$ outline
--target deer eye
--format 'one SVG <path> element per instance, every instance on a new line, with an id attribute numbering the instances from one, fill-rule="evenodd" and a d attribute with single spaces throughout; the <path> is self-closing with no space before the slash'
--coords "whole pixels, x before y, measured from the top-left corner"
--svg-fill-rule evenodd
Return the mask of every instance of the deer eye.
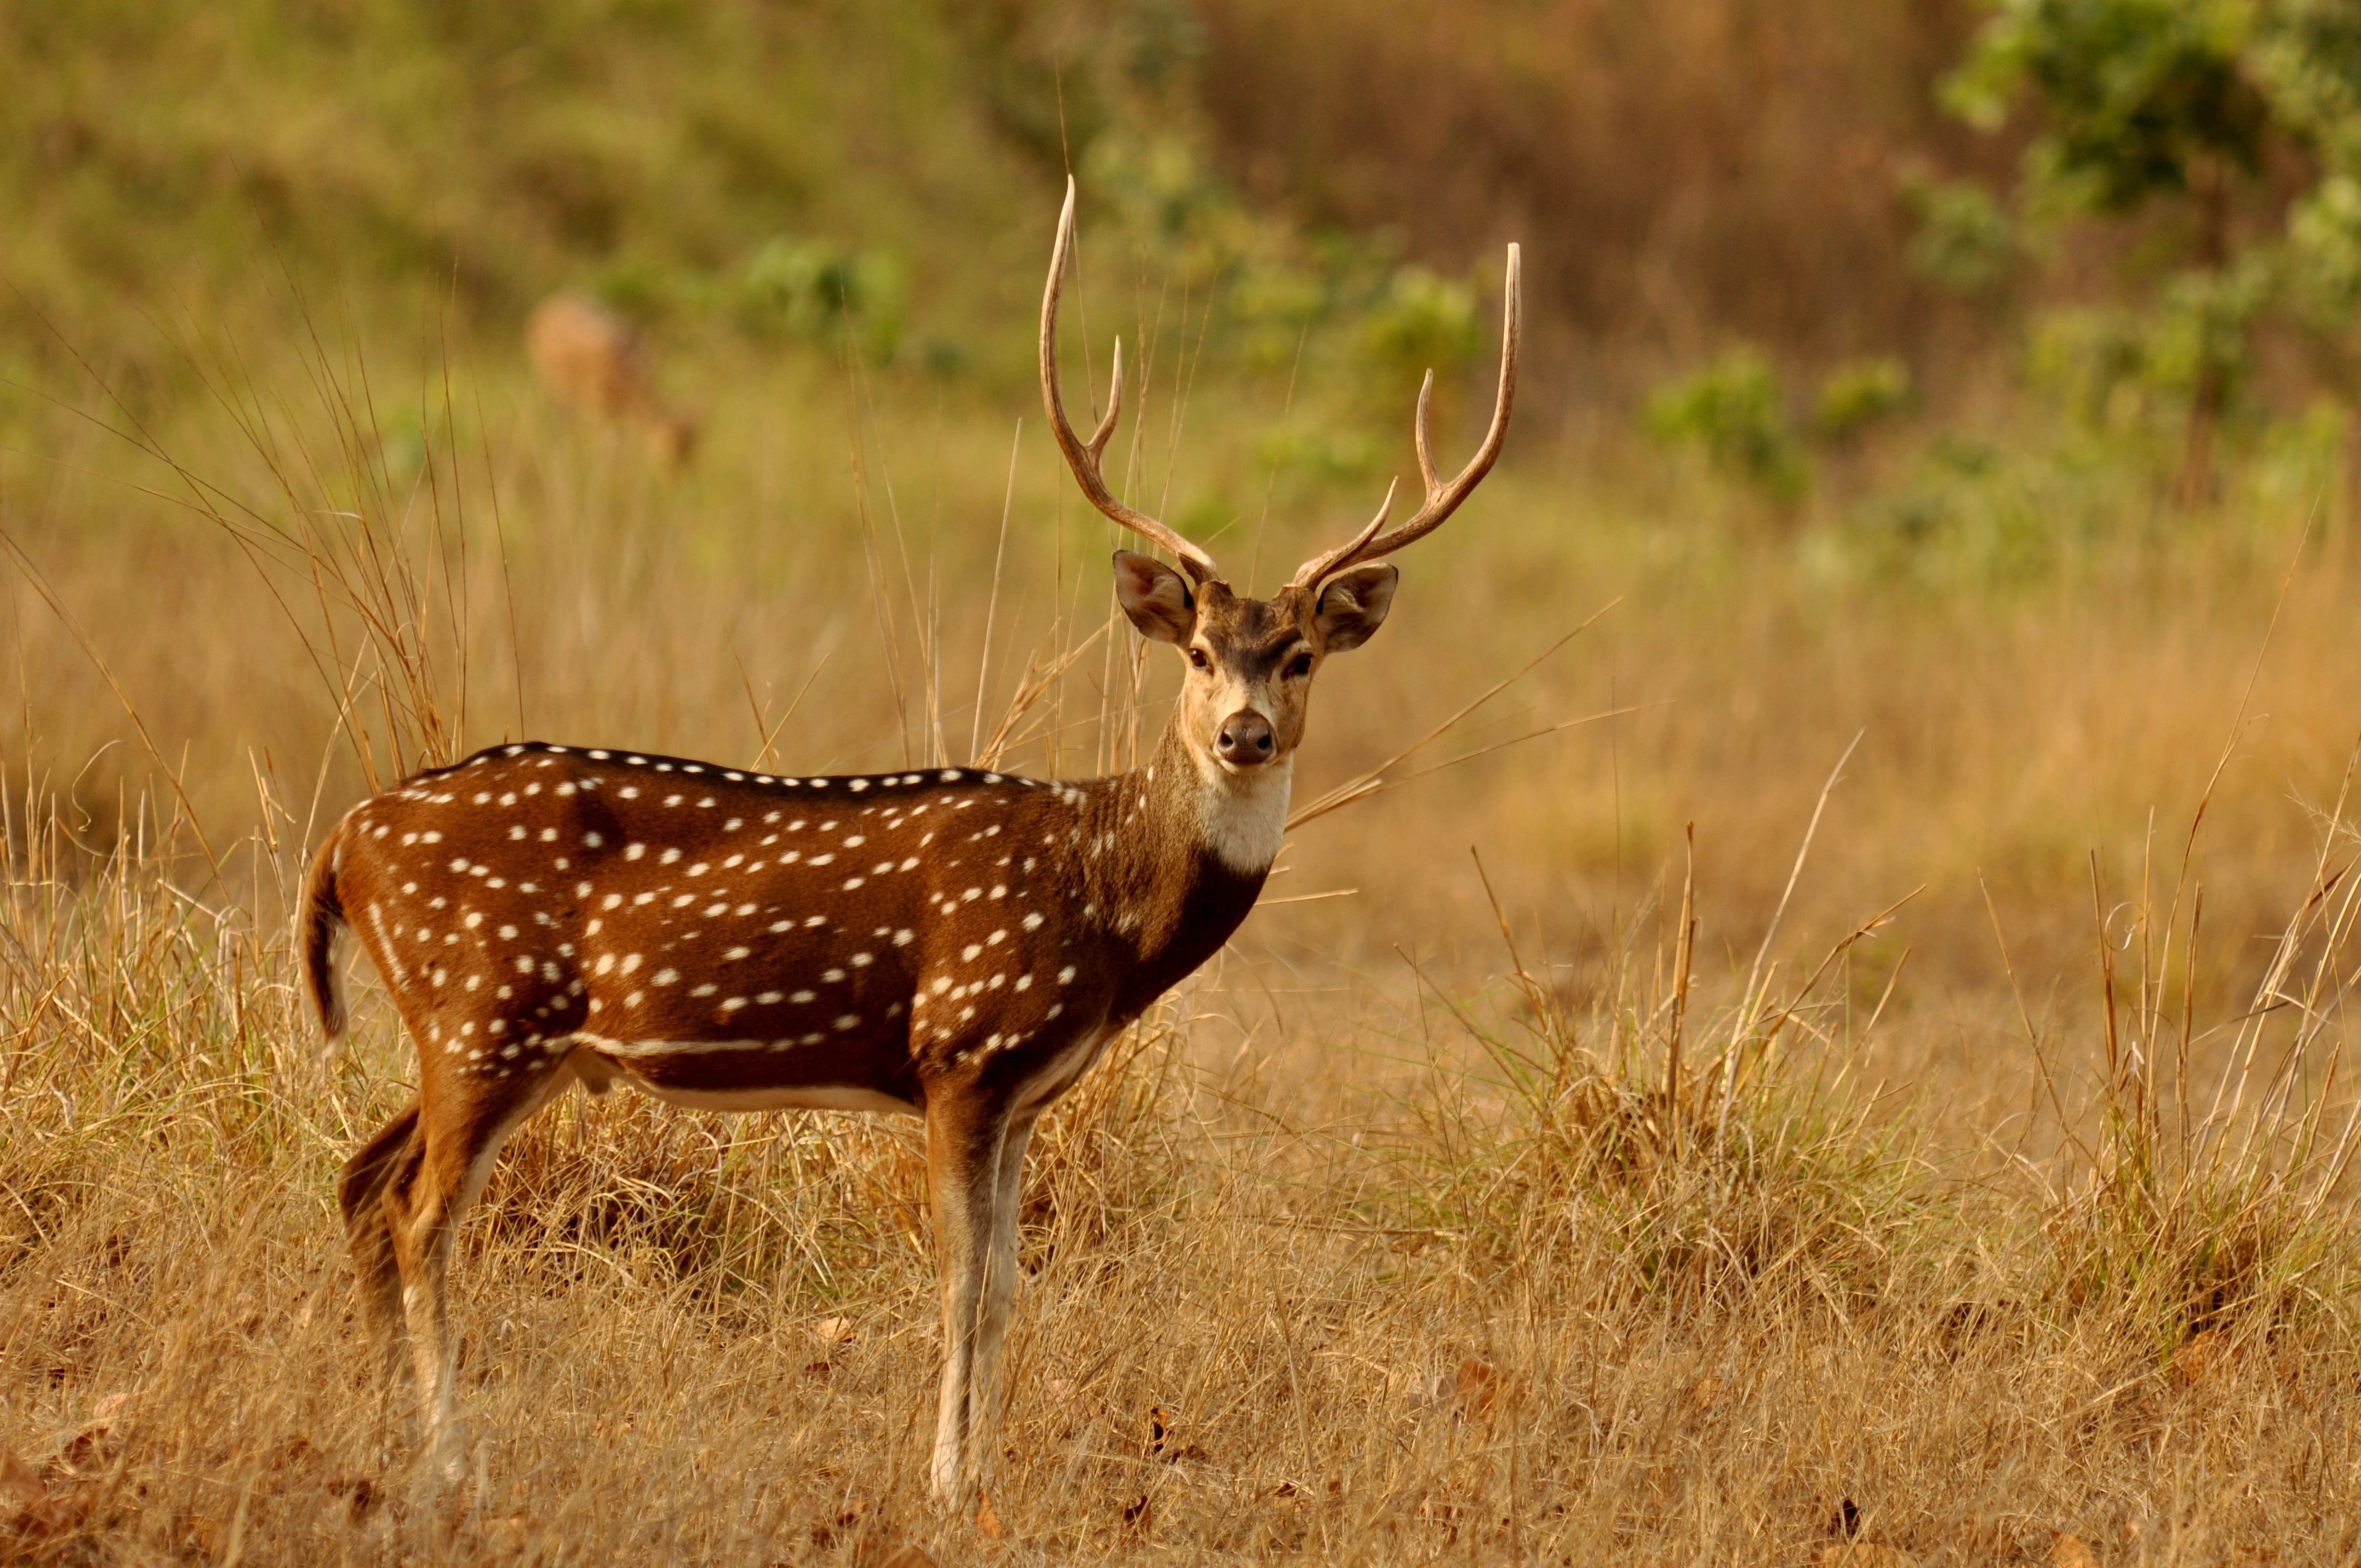
<path id="1" fill-rule="evenodd" d="M 1288 665 L 1286 673 L 1290 677 L 1298 678 L 1308 676 L 1312 671 L 1314 658 L 1311 652 L 1306 652 L 1298 654 Z"/>
<path id="2" fill-rule="evenodd" d="M 1188 657 L 1192 667 L 1201 671 L 1210 669 L 1210 661 L 1202 648 L 1191 646 L 1187 650 Z"/>

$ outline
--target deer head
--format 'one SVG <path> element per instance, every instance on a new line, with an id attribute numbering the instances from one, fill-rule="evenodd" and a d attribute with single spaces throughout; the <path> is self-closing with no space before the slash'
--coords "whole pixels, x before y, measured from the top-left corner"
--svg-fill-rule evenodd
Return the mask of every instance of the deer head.
<path id="1" fill-rule="evenodd" d="M 1104 477 L 1100 460 L 1120 417 L 1123 390 L 1122 349 L 1116 340 L 1106 412 L 1087 442 L 1078 436 L 1065 415 L 1057 371 L 1057 315 L 1074 223 L 1075 189 L 1070 178 L 1044 296 L 1039 343 L 1043 392 L 1053 433 L 1085 496 L 1104 515 L 1178 557 L 1180 572 L 1146 554 L 1118 549 L 1114 557 L 1116 595 L 1126 615 L 1145 637 L 1182 650 L 1189 665 L 1173 726 L 1208 781 L 1241 784 L 1287 771 L 1303 734 L 1311 684 L 1327 656 L 1360 646 L 1382 625 L 1399 583 L 1398 568 L 1382 559 L 1440 527 L 1488 474 L 1501 449 L 1513 402 L 1520 331 L 1520 248 L 1508 247 L 1499 381 L 1490 426 L 1474 458 L 1447 483 L 1436 475 L 1430 450 L 1428 413 L 1433 378 L 1429 371 L 1418 397 L 1413 435 L 1426 498 L 1415 517 L 1386 532 L 1394 495 L 1391 486 L 1375 518 L 1346 543 L 1305 563 L 1272 598 L 1256 598 L 1235 592 L 1209 554 L 1170 527 L 1115 499 Z"/>

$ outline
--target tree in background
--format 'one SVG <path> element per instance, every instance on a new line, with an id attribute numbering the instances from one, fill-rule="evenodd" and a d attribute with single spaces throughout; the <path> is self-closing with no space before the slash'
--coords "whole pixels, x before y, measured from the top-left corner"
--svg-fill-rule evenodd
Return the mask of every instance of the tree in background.
<path id="1" fill-rule="evenodd" d="M 2361 296 L 2361 8 L 2348 0 L 2000 0 L 1961 68 L 1944 84 L 1947 103 L 1973 125 L 1996 129 L 2021 100 L 2031 100 L 2042 121 L 2022 167 L 2019 205 L 2034 217 L 2164 218 L 2142 258 L 2168 258 L 2149 289 L 2137 357 L 2146 378 L 2186 397 L 2187 411 L 2174 492 L 2186 504 L 2211 492 L 2214 445 L 2225 406 L 2250 362 L 2254 326 L 2268 312 L 2300 328 L 2323 352 L 2350 403 L 2358 379 L 2350 324 Z"/>
<path id="2" fill-rule="evenodd" d="M 2287 216 L 2279 272 L 2280 297 L 2290 320 L 2301 330 L 2327 378 L 2346 392 L 2347 420 L 2344 466 L 2347 518 L 2361 518 L 2361 345 L 2354 326 L 2361 309 L 2361 8 L 2347 0 L 2279 0 L 2256 51 L 2257 68 L 2280 121 L 2310 153 L 2318 177 L 2291 204 Z"/>
<path id="3" fill-rule="evenodd" d="M 2210 490 L 2213 446 L 2224 405 L 2244 361 L 2257 291 L 2234 230 L 2235 198 L 2260 171 L 2271 108 L 2246 67 L 2256 32 L 2257 6 L 2236 0 L 2001 0 L 1997 15 L 1981 30 L 1962 68 L 1946 84 L 1947 101 L 1974 125 L 1996 129 L 2021 96 L 2038 104 L 2044 127 L 2026 153 L 2020 196 L 2036 215 L 2123 218 L 2162 204 L 2176 209 L 2175 262 L 2156 291 L 2152 360 L 2161 380 L 2180 383 L 2189 404 L 2175 491 L 2185 502 L 2200 499 Z"/>

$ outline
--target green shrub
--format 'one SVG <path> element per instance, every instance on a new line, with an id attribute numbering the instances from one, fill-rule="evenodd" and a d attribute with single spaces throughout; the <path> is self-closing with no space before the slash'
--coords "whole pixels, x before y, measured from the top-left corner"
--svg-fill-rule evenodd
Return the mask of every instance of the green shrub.
<path id="1" fill-rule="evenodd" d="M 1418 266 L 1406 266 L 1396 269 L 1378 296 L 1371 303 L 1360 327 L 1358 346 L 1364 367 L 1389 389 L 1415 389 L 1429 369 L 1434 371 L 1439 386 L 1450 384 L 1478 353 L 1484 336 L 1474 290 L 1464 283 L 1444 279 Z"/>
<path id="2" fill-rule="evenodd" d="M 1938 181 L 1921 179 L 1906 183 L 1904 193 L 1919 225 L 1907 252 L 1912 269 L 1957 292 L 1970 296 L 1987 292 L 2005 280 L 2017 259 L 2018 245 L 2012 222 L 1998 200 L 1974 181 Z"/>
<path id="3" fill-rule="evenodd" d="M 1776 502 L 1787 505 L 1800 499 L 1808 485 L 1808 467 L 1785 413 L 1783 389 L 1767 357 L 1752 346 L 1740 346 L 1688 376 L 1660 389 L 1648 400 L 1642 419 L 1649 433 L 1666 445 L 1701 450 L 1716 471 L 1751 486 Z"/>
<path id="4" fill-rule="evenodd" d="M 1906 408 L 1913 398 L 1914 385 L 1908 367 L 1898 358 L 1885 356 L 1851 360 L 1839 365 L 1826 378 L 1815 404 L 1812 421 L 1813 433 L 1826 439 L 1842 441 Z"/>
<path id="5" fill-rule="evenodd" d="M 820 240 L 781 235 L 756 249 L 736 279 L 741 317 L 752 328 L 781 331 L 823 344 L 852 343 L 867 358 L 883 363 L 892 358 L 900 340 L 905 274 L 897 259 L 884 251 L 851 249 Z"/>

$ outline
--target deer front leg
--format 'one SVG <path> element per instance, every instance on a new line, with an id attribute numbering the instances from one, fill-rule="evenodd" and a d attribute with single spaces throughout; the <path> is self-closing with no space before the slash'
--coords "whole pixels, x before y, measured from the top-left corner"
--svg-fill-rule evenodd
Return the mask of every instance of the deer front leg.
<path id="1" fill-rule="evenodd" d="M 944 1364 L 930 1475 L 931 1488 L 938 1500 L 956 1507 L 963 1503 L 972 1480 L 967 1461 L 978 1415 L 977 1383 L 992 1257 L 996 1243 L 1001 1156 L 1010 1125 L 1004 1113 L 937 1102 L 928 1108 L 929 1192 L 941 1280 L 944 1329 Z"/>

